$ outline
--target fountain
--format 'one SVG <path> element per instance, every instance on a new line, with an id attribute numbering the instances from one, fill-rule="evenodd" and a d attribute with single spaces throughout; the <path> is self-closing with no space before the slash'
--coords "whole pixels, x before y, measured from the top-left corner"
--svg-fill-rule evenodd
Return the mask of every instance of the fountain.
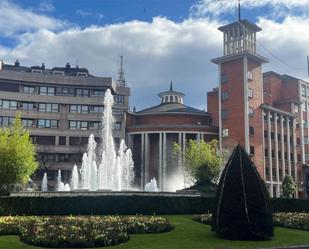
<path id="1" fill-rule="evenodd" d="M 45 172 L 43 176 L 42 184 L 41 187 L 41 191 L 44 192 L 48 191 L 48 184 L 47 173 Z"/>
<path id="2" fill-rule="evenodd" d="M 157 182 L 155 178 L 153 178 L 149 181 L 151 182 L 146 183 L 145 187 L 145 191 L 148 192 L 156 192 L 160 191 L 158 189 Z"/>
<path id="3" fill-rule="evenodd" d="M 97 156 L 96 152 L 97 144 L 92 133 L 89 135 L 87 150 L 83 155 L 81 167 L 79 171 L 77 165 L 74 165 L 71 178 L 70 185 L 67 183 L 63 183 L 61 179 L 61 170 L 59 169 L 58 173 L 56 189 L 58 191 L 83 190 L 95 191 L 100 190 L 111 190 L 115 191 L 128 190 L 132 189 L 132 185 L 134 177 L 134 171 L 133 173 L 134 164 L 131 150 L 126 145 L 124 140 L 121 141 L 118 152 L 116 151 L 112 131 L 114 121 L 112 113 L 112 107 L 114 102 L 114 98 L 109 89 L 105 92 L 104 103 L 104 109 L 102 119 L 102 151 L 100 152 L 101 158 L 100 162 L 97 161 Z"/>

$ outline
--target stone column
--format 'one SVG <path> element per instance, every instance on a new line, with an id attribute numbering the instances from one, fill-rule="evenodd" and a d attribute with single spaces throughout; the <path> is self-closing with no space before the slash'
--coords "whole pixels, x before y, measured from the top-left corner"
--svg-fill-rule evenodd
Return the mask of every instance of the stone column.
<path id="1" fill-rule="evenodd" d="M 272 198 L 273 196 L 273 180 L 272 163 L 272 150 L 271 133 L 271 118 L 270 120 L 271 113 L 272 112 L 268 111 L 268 116 L 267 120 L 268 124 L 268 154 L 269 158 L 268 162 L 269 166 L 270 180 L 270 194 Z"/>
<path id="2" fill-rule="evenodd" d="M 275 121 L 274 125 L 275 141 L 275 158 L 276 174 L 276 178 L 277 186 L 276 190 L 277 192 L 276 196 L 278 197 L 280 194 L 280 186 L 279 181 L 280 183 L 279 176 L 279 164 L 278 147 L 278 123 L 277 121 L 278 117 L 277 113 L 274 113 L 274 119 Z"/>
<path id="3" fill-rule="evenodd" d="M 166 154 L 167 154 L 166 151 L 166 134 L 164 131 L 163 136 L 163 149 L 162 154 L 163 152 L 162 163 L 162 188 L 163 192 L 165 190 L 166 182 Z"/>
<path id="4" fill-rule="evenodd" d="M 288 173 L 291 177 L 291 150 L 290 135 L 290 119 L 288 116 L 287 118 L 286 121 L 287 119 L 286 125 L 287 123 L 287 146 L 288 162 Z"/>
<path id="5" fill-rule="evenodd" d="M 283 121 L 284 117 L 281 113 L 280 117 L 281 121 L 281 152 L 282 174 L 282 179 L 284 178 L 285 174 L 285 156 L 284 158 L 285 151 L 284 134 L 284 123 Z"/>
<path id="6" fill-rule="evenodd" d="M 162 176 L 162 165 L 163 167 L 162 162 L 162 132 L 160 132 L 159 135 L 159 167 L 158 171 L 159 179 L 159 187 L 161 191 L 163 187 L 162 182 L 163 181 Z"/>
<path id="7" fill-rule="evenodd" d="M 145 185 L 145 177 L 144 173 L 145 161 L 145 157 L 144 144 L 145 140 L 144 139 L 144 133 L 141 133 L 141 189 L 144 189 Z"/>
<path id="8" fill-rule="evenodd" d="M 144 175 L 145 180 L 145 184 L 149 182 L 150 181 L 149 172 L 149 134 L 147 133 L 144 134 L 145 138 L 145 177 Z"/>

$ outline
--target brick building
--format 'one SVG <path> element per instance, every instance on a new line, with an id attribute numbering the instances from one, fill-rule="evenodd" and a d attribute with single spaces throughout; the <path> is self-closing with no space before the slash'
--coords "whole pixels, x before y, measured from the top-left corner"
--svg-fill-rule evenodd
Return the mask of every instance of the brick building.
<path id="1" fill-rule="evenodd" d="M 125 136 L 125 114 L 128 109 L 128 99 L 131 91 L 125 84 L 122 69 L 118 81 L 114 82 L 111 77 L 97 77 L 90 74 L 86 68 L 72 67 L 68 64 L 64 67 L 45 68 L 46 65 L 29 67 L 21 66 L 18 61 L 12 65 L 0 62 L 0 126 L 9 126 L 13 121 L 17 110 L 21 112 L 23 125 L 29 129 L 31 137 L 36 146 L 40 168 L 34 177 L 35 181 L 40 184 L 43 176 L 43 172 L 47 172 L 51 186 L 57 175 L 58 168 L 62 170 L 63 181 L 67 182 L 70 178 L 71 170 L 75 163 L 79 164 L 82 159 L 82 155 L 86 150 L 89 135 L 93 133 L 98 142 L 100 139 L 100 131 L 103 108 L 103 98 L 106 89 L 110 89 L 115 96 L 115 104 L 113 110 L 115 119 L 114 136 L 116 144 Z"/>
<path id="2" fill-rule="evenodd" d="M 219 66 L 219 86 L 212 91 L 207 93 L 207 110 L 212 116 L 214 124 L 219 126 L 219 141 L 222 149 L 230 149 L 239 142 L 251 156 L 260 174 L 265 180 L 271 196 L 280 196 L 282 192 L 282 181 L 285 175 L 291 175 L 297 183 L 298 190 L 296 196 L 303 197 L 309 195 L 309 170 L 308 166 L 309 154 L 308 140 L 309 134 L 308 123 L 309 83 L 287 75 L 282 75 L 272 72 L 262 73 L 262 65 L 269 61 L 256 53 L 256 33 L 262 30 L 257 25 L 247 20 L 241 20 L 218 28 L 223 32 L 223 45 L 224 55 L 211 61 Z"/>
<path id="3" fill-rule="evenodd" d="M 184 105 L 184 94 L 180 92 L 174 91 L 171 84 L 170 90 L 160 93 L 161 102 L 159 105 L 136 112 L 129 112 L 127 115 L 127 130 L 128 144 L 133 150 L 133 158 L 135 162 L 135 181 L 136 186 L 142 187 L 154 177 L 156 178 L 160 191 L 174 190 L 172 186 L 176 180 L 173 176 L 182 171 L 182 158 L 173 156 L 173 143 L 175 142 L 179 144 L 184 152 L 186 143 L 189 139 L 209 141 L 218 137 L 218 128 L 212 124 L 212 119 L 209 113 Z"/>

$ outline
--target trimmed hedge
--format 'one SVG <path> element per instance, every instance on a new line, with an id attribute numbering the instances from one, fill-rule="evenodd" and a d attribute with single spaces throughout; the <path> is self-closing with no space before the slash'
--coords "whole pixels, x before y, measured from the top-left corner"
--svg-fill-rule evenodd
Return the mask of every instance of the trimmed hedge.
<path id="1" fill-rule="evenodd" d="M 147 215 L 156 214 L 184 214 L 205 213 L 213 208 L 213 199 L 196 196 L 151 196 L 140 196 L 136 195 L 128 196 L 124 195 L 118 196 L 88 196 L 56 197 L 0 197 L 0 215 L 85 215 L 111 215 L 115 214 L 122 215 L 143 214 Z"/>
<path id="2" fill-rule="evenodd" d="M 273 209 L 273 212 L 309 212 L 309 199 L 298 199 L 280 198 L 276 198 L 271 201 Z"/>
<path id="3" fill-rule="evenodd" d="M 83 196 L 61 197 L 0 197 L 0 215 L 76 215 L 113 215 L 111 214 L 128 215 L 143 214 L 147 215 L 156 214 L 198 214 L 212 212 L 214 202 L 213 198 L 202 197 L 198 196 L 148 196 L 142 196 L 134 195 L 130 196 L 120 195 L 115 196 Z M 272 199 L 271 202 L 274 212 L 309 212 L 309 199 L 289 199 L 279 198 L 277 199 Z"/>

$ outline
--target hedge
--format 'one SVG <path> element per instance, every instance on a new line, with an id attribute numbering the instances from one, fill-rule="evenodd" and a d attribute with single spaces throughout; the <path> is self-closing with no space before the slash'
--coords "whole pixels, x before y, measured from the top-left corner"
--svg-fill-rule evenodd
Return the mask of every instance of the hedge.
<path id="1" fill-rule="evenodd" d="M 129 215 L 142 214 L 146 215 L 159 214 L 192 214 L 205 213 L 213 209 L 213 199 L 196 196 L 162 196 L 158 195 L 154 196 L 140 195 L 123 195 L 111 196 L 91 196 L 39 197 L 0 197 L 0 215 L 85 215 Z"/>
<path id="2" fill-rule="evenodd" d="M 166 196 L 158 195 L 154 196 L 140 195 L 118 195 L 116 196 L 74 196 L 70 197 L 66 196 L 62 197 L 0 197 L 0 215 L 88 215 L 92 214 L 97 215 L 112 215 L 114 214 L 125 215 L 146 214 L 144 215 L 159 214 L 200 214 L 213 211 L 214 199 L 200 196 Z M 309 212 L 309 199 L 287 199 L 279 198 L 271 200 L 274 212 Z"/>

